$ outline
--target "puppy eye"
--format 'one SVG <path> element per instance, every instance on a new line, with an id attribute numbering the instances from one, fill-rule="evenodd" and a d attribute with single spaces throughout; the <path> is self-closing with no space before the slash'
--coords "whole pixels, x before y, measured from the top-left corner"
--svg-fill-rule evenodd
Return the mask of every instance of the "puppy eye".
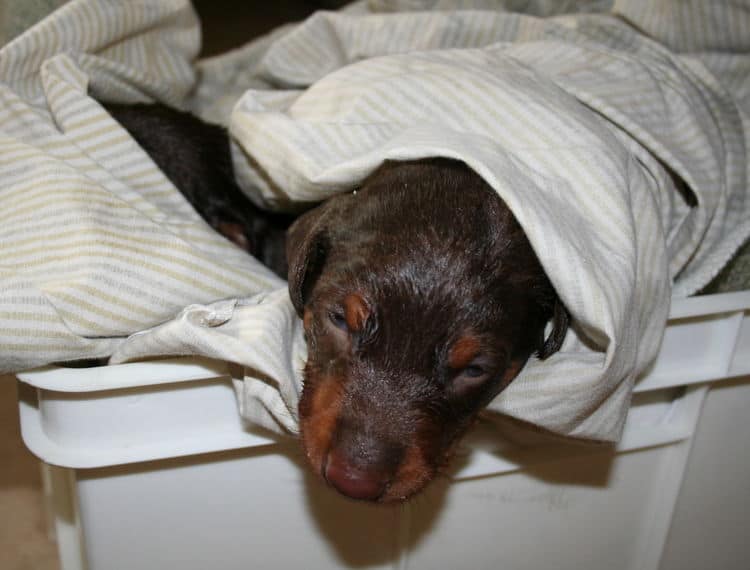
<path id="1" fill-rule="evenodd" d="M 450 383 L 450 391 L 455 395 L 459 396 L 467 393 L 483 385 L 490 379 L 491 375 L 490 369 L 483 364 L 471 363 L 459 370 Z"/>
<path id="2" fill-rule="evenodd" d="M 344 314 L 336 311 L 331 311 L 328 315 L 331 322 L 335 327 L 339 329 L 344 331 L 348 331 L 348 325 L 346 320 Z"/>
<path id="3" fill-rule="evenodd" d="M 480 378 L 486 374 L 486 370 L 482 366 L 474 364 L 471 364 L 463 369 L 460 374 L 468 378 Z"/>

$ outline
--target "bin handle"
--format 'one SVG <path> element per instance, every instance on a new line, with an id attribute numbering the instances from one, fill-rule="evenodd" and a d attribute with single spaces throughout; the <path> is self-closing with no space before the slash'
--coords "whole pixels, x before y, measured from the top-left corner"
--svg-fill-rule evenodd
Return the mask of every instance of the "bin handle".
<path id="1" fill-rule="evenodd" d="M 708 388 L 707 384 L 687 386 L 684 393 L 673 401 L 659 422 L 642 424 L 626 423 L 620 442 L 612 446 L 588 445 L 548 445 L 526 448 L 517 447 L 495 451 L 480 449 L 469 449 L 467 454 L 462 456 L 463 462 L 451 476 L 454 481 L 458 481 L 511 473 L 523 470 L 530 465 L 572 457 L 604 452 L 627 452 L 676 443 L 690 438 L 694 433 L 700 413 Z"/>

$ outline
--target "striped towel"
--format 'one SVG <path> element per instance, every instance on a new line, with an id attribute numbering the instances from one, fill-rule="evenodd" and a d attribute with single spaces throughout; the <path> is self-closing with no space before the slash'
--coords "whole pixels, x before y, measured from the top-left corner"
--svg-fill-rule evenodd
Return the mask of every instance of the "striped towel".
<path id="1" fill-rule="evenodd" d="M 104 98 L 131 101 L 155 98 L 179 106 L 196 81 L 192 61 L 199 48 L 199 23 L 187 2 L 71 2 L 0 50 L 0 351 L 0 370 L 17 370 L 63 360 L 107 356 L 130 334 L 170 319 L 189 303 L 251 295 L 285 285 L 265 268 L 218 236 L 203 222 L 146 155 L 88 93 Z"/>
<path id="2" fill-rule="evenodd" d="M 459 2 L 466 10 L 443 11 L 456 2 L 408 2 L 410 7 L 429 3 L 432 11 L 373 13 L 361 4 L 344 13 L 323 13 L 225 56 L 191 65 L 196 46 L 194 15 L 182 2 L 141 2 L 137 8 L 76 0 L 0 51 L 2 90 L 0 215 L 10 218 L 1 228 L 0 342 L 17 348 L 2 354 L 4 368 L 21 368 L 66 357 L 113 353 L 115 362 L 161 354 L 201 354 L 243 363 L 247 376 L 238 386 L 243 415 L 276 431 L 294 431 L 305 342 L 282 283 L 209 232 L 147 159 L 85 93 L 122 100 L 153 98 L 189 107 L 202 116 L 227 120 L 234 138 L 233 155 L 239 181 L 252 200 L 276 209 L 352 190 L 384 160 L 444 156 L 462 159 L 482 175 L 514 211 L 575 322 L 561 351 L 546 361 L 533 361 L 490 408 L 565 435 L 602 440 L 618 439 L 634 381 L 656 356 L 671 295 L 687 296 L 706 284 L 750 233 L 747 148 L 749 87 L 746 77 L 750 14 L 675 2 L 679 14 L 701 9 L 705 18 L 664 18 L 669 1 L 659 2 L 660 10 L 641 8 L 642 2 L 617 2 L 617 18 L 601 13 L 541 17 L 473 9 L 482 2 Z M 90 38 L 80 32 L 90 21 L 111 22 Z M 371 2 L 370 9 L 397 10 L 399 2 Z M 607 3 L 582 1 L 587 10 L 601 11 Z M 672 49 L 634 32 L 642 28 Z M 530 3 L 543 16 L 550 3 Z"/>

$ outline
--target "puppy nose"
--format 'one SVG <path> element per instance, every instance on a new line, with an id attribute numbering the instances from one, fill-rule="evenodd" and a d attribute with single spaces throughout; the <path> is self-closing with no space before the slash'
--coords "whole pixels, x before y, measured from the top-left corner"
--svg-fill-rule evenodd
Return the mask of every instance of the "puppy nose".
<path id="1" fill-rule="evenodd" d="M 354 499 L 376 501 L 384 492 L 388 481 L 388 476 L 372 468 L 356 466 L 342 458 L 339 454 L 332 450 L 328 455 L 324 475 L 326 481 L 344 495 Z"/>

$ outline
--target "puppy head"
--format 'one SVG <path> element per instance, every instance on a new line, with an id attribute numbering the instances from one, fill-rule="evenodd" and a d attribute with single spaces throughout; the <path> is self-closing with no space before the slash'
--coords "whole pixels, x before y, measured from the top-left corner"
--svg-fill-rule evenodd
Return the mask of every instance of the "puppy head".
<path id="1" fill-rule="evenodd" d="M 399 502 L 419 492 L 447 462 L 453 448 L 481 409 L 514 379 L 534 351 L 543 358 L 558 350 L 567 328 L 567 316 L 518 222 L 495 192 L 463 163 L 444 159 L 383 164 L 355 194 L 337 196 L 300 218 L 289 230 L 287 245 L 290 296 L 303 321 L 309 352 L 299 410 L 303 448 L 314 470 L 340 492 L 352 498 L 382 502 Z M 544 327 L 552 319 L 552 333 L 544 340 Z"/>

